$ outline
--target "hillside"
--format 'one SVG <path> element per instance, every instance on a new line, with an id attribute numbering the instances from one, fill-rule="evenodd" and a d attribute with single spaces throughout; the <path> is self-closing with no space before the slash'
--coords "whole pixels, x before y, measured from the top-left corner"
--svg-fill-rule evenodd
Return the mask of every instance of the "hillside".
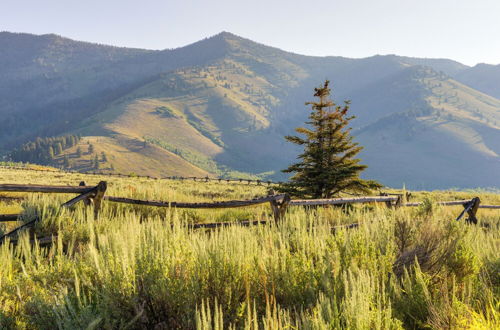
<path id="1" fill-rule="evenodd" d="M 457 76 L 458 80 L 478 90 L 495 97 L 500 99 L 500 65 L 479 64 L 475 66 L 466 70 L 461 71 Z"/>
<path id="2" fill-rule="evenodd" d="M 500 102 L 491 87 L 496 80 L 493 67 L 486 88 L 470 78 L 477 70 L 448 59 L 418 59 L 392 55 L 355 59 L 336 57 L 312 57 L 290 53 L 224 32 L 180 49 L 153 51 L 119 48 L 78 42 L 55 36 L 0 34 L 0 57 L 11 64 L 0 69 L 8 73 L 0 78 L 1 94 L 0 112 L 6 118 L 0 125 L 0 149 L 6 151 L 37 136 L 49 136 L 69 133 L 83 135 L 82 144 L 89 139 L 98 139 L 96 146 L 112 155 L 114 170 L 124 173 L 134 172 L 147 175 L 238 175 L 272 173 L 271 178 L 284 179 L 279 171 L 292 161 L 299 151 L 284 142 L 283 137 L 305 121 L 309 110 L 302 104 L 312 99 L 312 90 L 326 78 L 333 81 L 334 99 L 339 102 L 347 98 L 352 101 L 352 113 L 358 117 L 353 122 L 358 141 L 366 147 L 361 157 L 369 169 L 366 175 L 392 186 L 400 186 L 404 183 L 424 188 L 496 186 L 500 164 Z M 86 170 L 91 158 L 72 161 L 74 169 Z M 16 60 L 16 52 L 31 54 Z M 74 158 L 74 149 L 64 152 Z"/>

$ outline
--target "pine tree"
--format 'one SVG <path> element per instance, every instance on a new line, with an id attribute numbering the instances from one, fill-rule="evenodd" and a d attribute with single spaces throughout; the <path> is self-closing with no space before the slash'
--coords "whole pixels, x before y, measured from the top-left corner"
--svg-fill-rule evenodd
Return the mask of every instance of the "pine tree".
<path id="1" fill-rule="evenodd" d="M 97 155 L 96 153 L 94 160 L 94 167 L 95 169 L 99 169 L 100 167 L 100 163 Z"/>
<path id="2" fill-rule="evenodd" d="M 66 155 L 68 154 L 64 155 L 63 165 L 65 168 L 69 168 L 70 167 L 70 163 L 68 155 Z"/>
<path id="3" fill-rule="evenodd" d="M 94 148 L 93 144 L 89 144 L 88 149 L 88 153 L 90 154 L 94 153 Z"/>
<path id="4" fill-rule="evenodd" d="M 107 162 L 107 156 L 105 152 L 103 151 L 101 154 L 101 158 L 103 162 Z"/>
<path id="5" fill-rule="evenodd" d="M 282 171 L 286 173 L 295 173 L 287 183 L 282 184 L 279 190 L 301 198 L 331 198 L 344 191 L 367 193 L 370 189 L 382 186 L 374 181 L 364 180 L 359 177 L 360 173 L 368 167 L 359 163 L 360 159 L 354 158 L 363 148 L 353 141 L 348 124 L 355 117 L 347 115 L 350 102 L 346 101 L 343 105 L 338 105 L 329 99 L 330 91 L 328 79 L 322 87 L 316 88 L 314 96 L 319 98 L 319 102 L 309 102 L 305 104 L 313 106 L 307 123 L 311 128 L 300 127 L 295 130 L 304 137 L 294 136 L 285 136 L 287 140 L 293 143 L 304 147 L 304 151 L 297 157 L 301 160 Z"/>
<path id="6" fill-rule="evenodd" d="M 61 142 L 59 142 L 55 144 L 54 154 L 57 155 L 61 154 L 63 150 Z"/>
<path id="7" fill-rule="evenodd" d="M 82 152 L 81 147 L 77 147 L 76 152 L 77 157 L 80 158 L 82 156 Z"/>
<path id="8" fill-rule="evenodd" d="M 49 146 L 48 149 L 48 154 L 49 160 L 53 160 L 54 158 L 54 151 L 52 146 Z"/>

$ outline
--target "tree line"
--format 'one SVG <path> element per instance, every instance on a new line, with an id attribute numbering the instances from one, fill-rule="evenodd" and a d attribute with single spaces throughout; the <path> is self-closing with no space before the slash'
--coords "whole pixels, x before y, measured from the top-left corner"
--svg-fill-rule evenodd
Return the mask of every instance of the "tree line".
<path id="1" fill-rule="evenodd" d="M 76 145 L 79 141 L 81 137 L 77 135 L 63 135 L 65 136 L 54 137 L 38 138 L 34 141 L 30 141 L 15 149 L 9 155 L 11 160 L 19 162 L 26 162 L 42 164 L 51 164 L 54 160 L 55 156 L 62 154 L 63 151 Z"/>

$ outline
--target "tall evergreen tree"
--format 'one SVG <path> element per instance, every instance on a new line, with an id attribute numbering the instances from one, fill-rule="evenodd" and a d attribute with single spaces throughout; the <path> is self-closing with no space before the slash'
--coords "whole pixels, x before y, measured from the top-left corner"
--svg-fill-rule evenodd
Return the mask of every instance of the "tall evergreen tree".
<path id="1" fill-rule="evenodd" d="M 282 171 L 286 173 L 295 173 L 288 182 L 282 185 L 279 190 L 301 198 L 331 198 L 344 191 L 367 193 L 370 189 L 382 186 L 375 181 L 359 179 L 360 173 L 368 167 L 359 163 L 360 159 L 354 158 L 363 148 L 353 141 L 348 124 L 355 117 L 348 115 L 350 101 L 346 101 L 343 105 L 338 105 L 329 99 L 330 91 L 328 79 L 322 87 L 316 88 L 314 96 L 320 99 L 316 102 L 309 102 L 305 104 L 313 106 L 307 123 L 311 128 L 298 127 L 295 131 L 303 136 L 285 136 L 287 140 L 293 143 L 304 147 L 304 151 L 297 157 L 301 160 Z"/>
<path id="2" fill-rule="evenodd" d="M 63 149 L 61 142 L 59 142 L 55 144 L 54 152 L 56 154 L 54 155 L 58 155 L 62 153 Z"/>
<path id="3" fill-rule="evenodd" d="M 99 169 L 100 167 L 100 163 L 98 157 L 98 156 L 96 153 L 93 163 L 95 169 Z"/>
<path id="4" fill-rule="evenodd" d="M 81 147 L 77 147 L 76 151 L 76 155 L 79 159 L 82 155 L 82 152 Z"/>
<path id="5" fill-rule="evenodd" d="M 54 158 L 54 151 L 52 146 L 49 146 L 48 149 L 48 154 L 49 160 L 53 160 Z"/>

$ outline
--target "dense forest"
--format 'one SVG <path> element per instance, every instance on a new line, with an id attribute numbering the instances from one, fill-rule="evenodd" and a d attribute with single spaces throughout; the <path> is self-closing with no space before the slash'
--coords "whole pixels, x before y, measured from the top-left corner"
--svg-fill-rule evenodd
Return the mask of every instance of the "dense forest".
<path id="1" fill-rule="evenodd" d="M 51 164 L 54 160 L 55 156 L 60 155 L 64 150 L 72 147 L 77 144 L 80 139 L 80 136 L 74 135 L 63 135 L 65 136 L 54 137 L 38 138 L 34 141 L 29 142 L 14 150 L 10 154 L 11 160 L 19 162 L 27 162 L 41 164 Z"/>

